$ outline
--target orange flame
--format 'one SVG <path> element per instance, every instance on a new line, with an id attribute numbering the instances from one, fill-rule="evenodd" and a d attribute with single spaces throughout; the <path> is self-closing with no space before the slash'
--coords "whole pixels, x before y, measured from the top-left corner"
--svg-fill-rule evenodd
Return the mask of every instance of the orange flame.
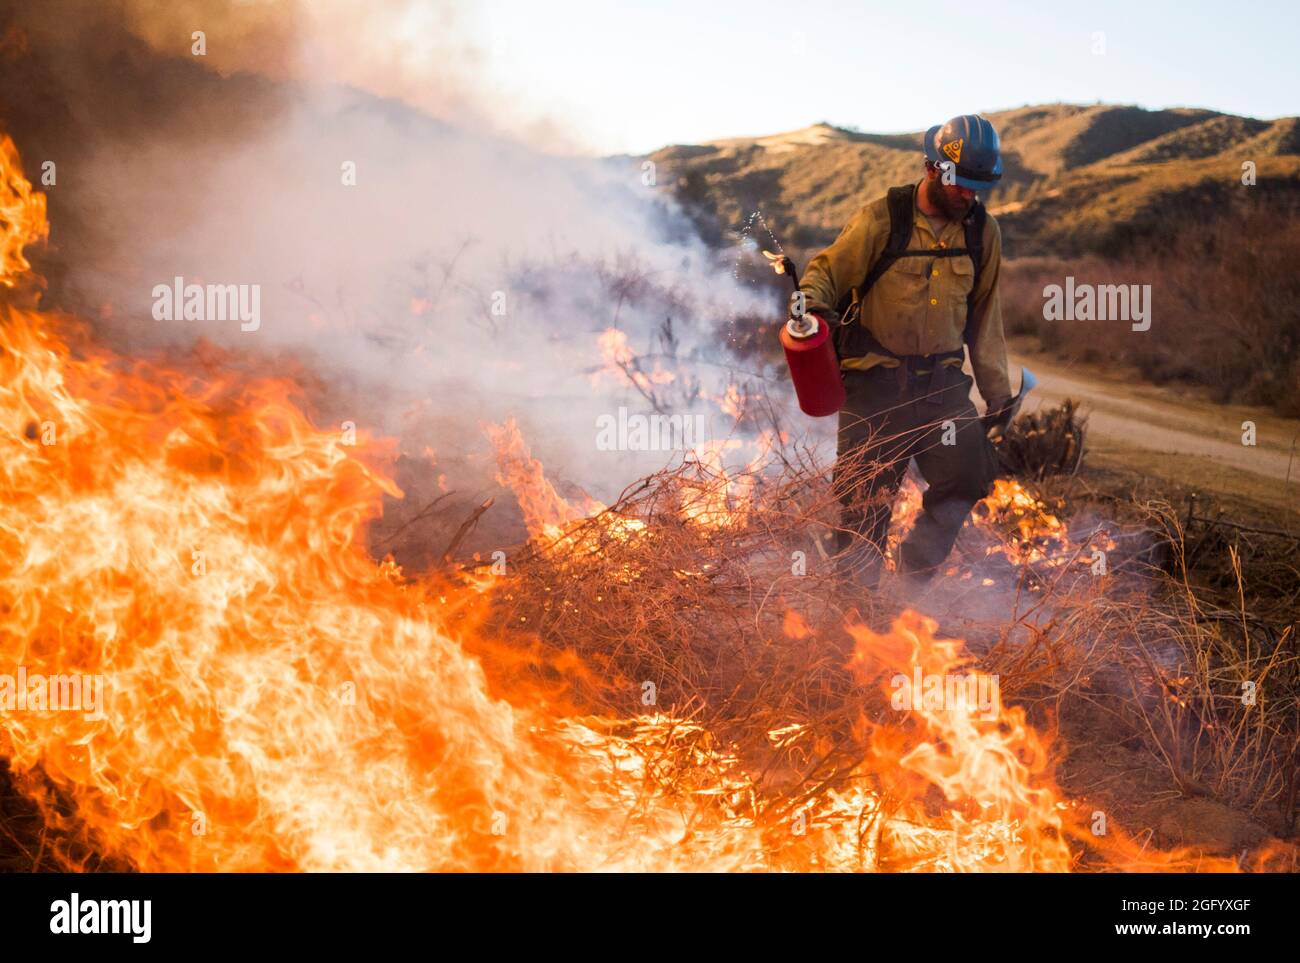
<path id="1" fill-rule="evenodd" d="M 46 199 L 44 194 L 32 192 L 31 185 L 22 174 L 16 147 L 8 136 L 0 135 L 0 223 L 3 227 L 3 233 L 0 237 L 0 285 L 10 289 L 31 268 L 24 254 L 24 248 L 47 238 L 49 229 L 46 217 Z"/>
<path id="2" fill-rule="evenodd" d="M 364 552 L 364 527 L 399 490 L 384 474 L 394 449 L 364 435 L 354 446 L 312 425 L 291 400 L 291 383 L 271 378 L 200 380 L 174 368 L 123 361 L 86 343 L 71 351 L 53 318 L 5 305 L 0 329 L 0 677 L 99 679 L 102 698 L 74 706 L 2 707 L 0 745 L 23 789 L 41 801 L 46 822 L 74 831 L 61 854 L 74 867 L 85 845 L 144 870 L 1069 869 L 1071 859 L 1043 745 L 1018 708 L 914 705 L 887 722 L 863 722 L 869 754 L 848 787 L 821 791 L 790 815 L 765 806 L 737 751 L 694 724 L 662 714 L 615 720 L 550 714 L 543 706 L 494 694 L 484 664 L 470 654 L 471 601 L 494 585 L 437 585 L 407 580 L 391 561 L 377 563 Z M 950 674 L 964 667 L 959 642 L 933 638 L 934 624 L 909 612 L 887 636 L 853 625 L 855 671 L 864 682 L 912 672 Z M 27 270 L 23 247 L 46 236 L 44 198 L 32 194 L 7 140 L 0 149 L 6 288 Z M 597 503 L 574 506 L 551 488 L 511 424 L 498 431 L 503 479 L 536 496 L 523 509 L 531 527 L 559 529 L 601 508 Z M 774 726 L 774 745 L 819 738 L 806 726 Z M 794 638 L 817 640 L 803 619 L 790 617 L 784 627 Z M 864 844 L 864 821 L 878 827 Z"/>
<path id="3" fill-rule="evenodd" d="M 1002 706 L 995 678 L 978 671 L 965 672 L 960 641 L 935 639 L 936 622 L 906 611 L 889 634 L 881 635 L 859 625 L 848 629 L 856 642 L 852 665 L 863 682 L 887 675 L 883 690 L 896 708 L 900 702 L 918 729 L 910 734 L 896 725 L 875 728 L 872 744 L 877 772 L 889 776 L 887 794 L 898 800 L 899 814 L 888 826 L 894 847 L 904 856 L 907 867 L 951 870 L 1068 871 L 1073 861 L 1063 834 L 1062 814 L 1065 804 L 1048 778 L 1046 748 L 1026 721 L 1022 708 Z M 926 817 L 925 796 L 934 785 L 952 805 L 941 820 Z M 970 695 L 982 691 L 985 699 Z"/>

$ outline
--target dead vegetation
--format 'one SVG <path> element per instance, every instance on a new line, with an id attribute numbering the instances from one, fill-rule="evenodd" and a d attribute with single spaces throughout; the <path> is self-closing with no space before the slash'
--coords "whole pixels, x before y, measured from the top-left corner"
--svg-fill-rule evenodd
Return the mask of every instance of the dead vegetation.
<path id="1" fill-rule="evenodd" d="M 509 574 L 484 598 L 483 631 L 468 634 L 497 686 L 562 708 L 589 727 L 626 740 L 646 766 L 647 794 L 685 799 L 729 819 L 775 828 L 803 814 L 817 827 L 851 818 L 835 801 L 870 791 L 848 830 L 866 853 L 889 813 L 894 789 L 886 772 L 863 781 L 864 730 L 899 717 L 848 669 L 854 641 L 844 626 L 855 621 L 881 626 L 906 606 L 974 612 L 979 600 L 992 604 L 962 626 L 941 624 L 941 634 L 966 636 L 973 666 L 1000 679 L 1002 702 L 1024 707 L 1032 723 L 1050 737 L 1059 784 L 1089 812 L 1103 811 L 1126 842 L 1107 844 L 1074 826 L 1076 868 L 1195 868 L 1204 854 L 1236 858 L 1249 868 L 1293 869 L 1300 733 L 1300 665 L 1295 626 L 1300 580 L 1273 575 L 1283 594 L 1270 605 L 1248 605 L 1251 575 L 1294 564 L 1267 545 L 1268 534 L 1223 529 L 1231 579 L 1216 588 L 1199 577 L 1219 549 L 1184 524 L 1193 514 L 1158 501 L 1105 504 L 1119 524 L 1099 543 L 1080 475 L 1045 471 L 1023 500 L 983 515 L 989 522 L 967 526 L 941 582 L 924 600 L 897 597 L 889 585 L 869 596 L 837 580 L 820 545 L 836 516 L 825 467 L 808 450 L 786 447 L 740 474 L 691 459 L 632 485 L 608 508 L 533 537 L 510 554 Z M 57 868 L 58 833 L 6 786 L 1 851 L 11 869 Z M 1043 540 L 1041 509 L 1066 509 L 1073 536 Z M 769 866 L 800 842 L 772 830 Z M 469 562 L 456 578 L 485 578 L 487 566 Z M 1109 544 L 1100 572 L 1090 547 Z M 1190 854 L 1160 855 L 1175 846 L 1191 846 Z"/>
<path id="2" fill-rule="evenodd" d="M 1062 405 L 1021 416 L 1007 430 L 998 444 L 998 458 L 1003 471 L 1012 476 L 1040 481 L 1048 475 L 1073 474 L 1079 470 L 1083 460 L 1086 420 L 1078 415 L 1076 403 L 1067 399 Z"/>
<path id="3" fill-rule="evenodd" d="M 738 481 L 692 461 L 641 482 L 603 513 L 529 545 L 513 564 L 509 591 L 495 595 L 490 625 L 533 658 L 511 670 L 597 714 L 620 718 L 654 708 L 689 720 L 735 751 L 760 790 L 753 806 L 771 818 L 795 811 L 831 791 L 847 792 L 864 755 L 860 725 L 885 711 L 878 694 L 863 690 L 846 668 L 852 645 L 845 622 L 884 623 L 912 600 L 896 598 L 888 587 L 868 597 L 837 580 L 816 545 L 835 517 L 823 470 L 804 451 L 754 479 L 743 509 L 725 498 Z M 1200 852 L 1235 856 L 1241 832 L 1185 831 L 1196 806 L 1212 805 L 1217 819 L 1240 819 L 1255 842 L 1294 836 L 1297 790 L 1300 678 L 1294 619 L 1300 582 L 1263 619 L 1203 584 L 1187 564 L 1191 540 L 1168 504 L 1129 505 L 1126 524 L 1098 572 L 1087 541 L 1058 548 L 1072 559 L 998 549 L 1000 538 L 1016 543 L 1018 524 L 967 526 L 944 584 L 968 585 L 966 599 L 997 598 L 996 616 L 968 621 L 963 633 L 941 624 L 943 635 L 964 634 L 980 668 L 1000 678 L 1003 700 L 1026 706 L 1032 720 L 1055 739 L 1064 786 L 1104 807 L 1127 833 L 1167 848 L 1194 840 Z M 1149 772 L 1140 786 L 1113 779 L 1106 761 L 1122 751 Z M 1083 844 L 1080 865 L 1106 869 L 1114 857 Z M 1235 550 L 1230 556 L 1239 602 L 1246 597 L 1246 576 Z M 1046 500 L 1075 478 L 1050 478 L 1041 491 Z M 1068 508 L 1082 518 L 1095 505 L 1076 495 Z M 772 733 L 816 734 L 785 741 Z M 1278 616 L 1290 604 L 1292 622 Z"/>
<path id="4" fill-rule="evenodd" d="M 1132 368 L 1145 382 L 1193 385 L 1216 401 L 1268 406 L 1285 417 L 1300 414 L 1300 285 L 1294 267 L 1300 257 L 1300 205 L 1293 195 L 1276 192 L 1213 206 L 1212 211 L 1172 209 L 1160 224 L 1160 233 L 1112 254 L 1071 258 L 1033 257 L 1007 263 L 1001 282 L 1007 333 L 1036 335 L 1042 348 L 1060 359 L 1115 368 Z M 1078 284 L 1150 284 L 1151 331 L 1135 331 L 1121 321 L 1048 321 L 1043 318 L 1045 285 L 1063 285 L 1069 276 Z"/>

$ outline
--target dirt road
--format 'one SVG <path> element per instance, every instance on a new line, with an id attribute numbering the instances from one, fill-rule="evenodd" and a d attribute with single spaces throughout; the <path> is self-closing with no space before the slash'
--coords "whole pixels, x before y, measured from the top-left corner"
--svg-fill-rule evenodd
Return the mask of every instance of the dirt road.
<path id="1" fill-rule="evenodd" d="M 1077 400 L 1088 420 L 1088 457 L 1092 463 L 1134 469 L 1185 484 L 1259 500 L 1284 511 L 1300 513 L 1300 419 L 1282 418 L 1263 409 L 1234 405 L 1220 405 L 1173 389 L 1143 384 L 1131 379 L 1067 365 L 1041 354 L 1012 350 L 1013 388 L 1018 386 L 1020 365 L 1028 366 L 1041 381 L 1026 404 L 1026 410 L 1055 406 L 1067 398 Z M 1243 444 L 1243 421 L 1255 424 L 1255 445 Z"/>

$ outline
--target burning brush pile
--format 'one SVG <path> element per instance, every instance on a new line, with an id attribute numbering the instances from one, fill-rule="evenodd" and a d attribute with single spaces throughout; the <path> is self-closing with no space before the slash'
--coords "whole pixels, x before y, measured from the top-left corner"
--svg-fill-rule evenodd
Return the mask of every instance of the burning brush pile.
<path id="1" fill-rule="evenodd" d="M 99 348 L 73 319 L 40 313 L 23 249 L 45 237 L 44 202 L 21 175 L 12 143 L 0 147 L 4 303 L 0 340 L 0 679 L 24 679 L 21 697 L 1 689 L 0 756 L 40 820 L 29 838 L 6 824 L 0 838 L 36 865 L 174 870 L 1068 870 L 1080 867 L 1236 868 L 1236 860 L 1141 847 L 1117 818 L 1099 835 L 1091 802 L 1067 796 L 1053 777 L 1051 741 L 1027 710 L 1063 677 L 1077 681 L 1109 657 L 1100 641 L 1080 646 L 1080 612 L 1097 608 L 1100 591 L 1041 620 L 1021 611 L 978 655 L 911 610 L 881 634 L 845 614 L 811 529 L 831 518 L 823 469 L 790 453 L 775 434 L 752 464 L 731 470 L 706 452 L 633 486 L 611 506 L 560 497 L 513 424 L 494 429 L 501 479 L 517 496 L 530 532 L 515 551 L 417 576 L 365 551 L 366 528 L 397 489 L 380 439 L 353 447 L 312 425 L 292 401 L 292 385 L 273 376 L 228 378 L 119 357 Z M 992 496 L 974 535 L 1018 590 L 1031 577 L 1044 597 L 1085 555 L 1044 503 L 1013 484 Z M 1166 696 L 1145 668 L 1138 701 Z M 981 565 L 969 581 L 999 580 Z"/>

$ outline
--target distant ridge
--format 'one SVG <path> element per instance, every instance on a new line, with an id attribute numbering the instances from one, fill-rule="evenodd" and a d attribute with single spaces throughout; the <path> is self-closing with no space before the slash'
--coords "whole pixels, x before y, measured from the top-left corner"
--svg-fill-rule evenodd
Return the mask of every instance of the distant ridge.
<path id="1" fill-rule="evenodd" d="M 1259 191 L 1300 194 L 1300 121 L 1293 116 L 1269 122 L 1191 107 L 1150 110 L 1134 106 L 1049 104 L 988 113 L 1003 138 L 1005 174 L 1002 182 L 986 201 L 999 216 L 1008 254 L 1068 254 L 1109 250 L 1159 229 L 1159 222 L 1171 212 L 1206 209 L 1243 194 L 1242 164 L 1250 160 L 1255 166 Z M 871 134 L 820 123 L 789 132 L 665 147 L 649 155 L 709 240 L 724 244 L 754 209 L 761 209 L 784 243 L 807 249 L 827 245 L 855 211 L 894 184 L 919 179 L 921 131 L 907 134 Z"/>

